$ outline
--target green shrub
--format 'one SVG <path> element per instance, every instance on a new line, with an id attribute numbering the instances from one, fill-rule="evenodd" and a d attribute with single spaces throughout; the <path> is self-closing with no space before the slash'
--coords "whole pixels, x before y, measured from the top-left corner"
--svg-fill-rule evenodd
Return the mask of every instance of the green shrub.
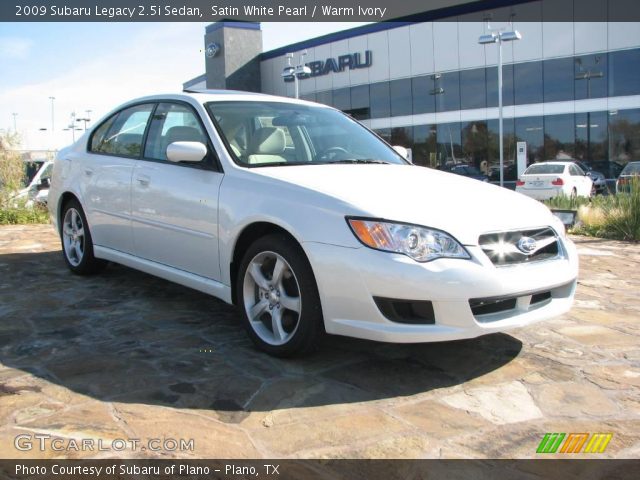
<path id="1" fill-rule="evenodd" d="M 580 206 L 590 204 L 593 200 L 592 198 L 582 197 L 571 197 L 564 195 L 559 195 L 559 196 L 543 201 L 550 209 L 577 210 Z"/>
<path id="2" fill-rule="evenodd" d="M 33 224 L 45 224 L 49 222 L 49 215 L 47 210 L 45 207 L 37 205 L 32 207 L 27 207 L 23 206 L 13 206 L 4 208 L 0 208 L 0 225 Z"/>
<path id="3" fill-rule="evenodd" d="M 591 204 L 578 207 L 578 222 L 572 231 L 575 233 L 604 238 L 629 241 L 640 241 L 640 179 L 636 178 L 632 179 L 629 192 L 597 198 Z"/>
<path id="4" fill-rule="evenodd" d="M 591 198 L 578 197 L 572 198 L 561 196 L 543 202 L 551 209 L 558 209 L 577 210 L 577 222 L 571 231 L 573 233 L 611 239 L 631 241 L 640 241 L 640 181 L 639 177 L 634 177 L 630 184 L 630 189 L 628 193 L 619 193 L 615 195 L 599 196 Z"/>

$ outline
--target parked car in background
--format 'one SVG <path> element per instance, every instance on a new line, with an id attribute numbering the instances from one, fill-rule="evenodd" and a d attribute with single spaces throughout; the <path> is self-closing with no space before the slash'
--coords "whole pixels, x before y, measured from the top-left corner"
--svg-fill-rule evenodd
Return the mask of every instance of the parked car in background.
<path id="1" fill-rule="evenodd" d="M 562 314 L 571 307 L 577 282 L 578 256 L 560 221 L 542 204 L 505 189 L 452 174 L 412 165 L 371 131 L 337 109 L 295 99 L 227 90 L 150 96 L 124 104 L 102 119 L 71 147 L 60 152 L 54 164 L 48 211 L 61 238 L 63 259 L 74 274 L 96 273 L 110 260 L 204 292 L 238 306 L 247 333 L 257 347 L 273 355 L 286 356 L 314 349 L 324 332 L 386 342 L 413 343 L 463 339 L 519 327 Z"/>
<path id="2" fill-rule="evenodd" d="M 576 164 L 587 176 L 591 178 L 596 194 L 604 194 L 607 190 L 607 184 L 605 175 L 602 173 L 593 169 L 588 163 L 578 160 L 570 160 L 560 159 L 554 161 L 563 162 L 572 162 Z"/>
<path id="3" fill-rule="evenodd" d="M 478 168 L 473 165 L 467 164 L 450 164 L 442 167 L 441 170 L 459 175 L 464 176 L 485 182 L 489 182 L 489 177 L 481 172 Z"/>
<path id="4" fill-rule="evenodd" d="M 616 193 L 626 192 L 630 192 L 631 180 L 635 177 L 640 178 L 640 161 L 633 161 L 635 162 L 630 162 L 624 167 L 619 176 L 616 182 Z"/>
<path id="5" fill-rule="evenodd" d="M 24 162 L 25 174 L 25 180 L 24 187 L 17 192 L 11 199 L 15 202 L 25 202 L 26 206 L 31 206 L 35 204 L 39 204 L 46 205 L 49 190 L 51 173 L 53 169 L 53 160 L 32 160 Z"/>
<path id="6" fill-rule="evenodd" d="M 516 191 L 538 200 L 544 200 L 564 195 L 565 196 L 574 197 L 578 196 L 587 197 L 594 195 L 593 181 L 575 162 L 561 161 L 550 161 L 530 165 L 520 177 L 516 184 Z"/>
<path id="7" fill-rule="evenodd" d="M 598 171 L 603 173 L 607 179 L 617 179 L 625 166 L 615 161 L 596 160 L 589 163 L 594 170 Z"/>

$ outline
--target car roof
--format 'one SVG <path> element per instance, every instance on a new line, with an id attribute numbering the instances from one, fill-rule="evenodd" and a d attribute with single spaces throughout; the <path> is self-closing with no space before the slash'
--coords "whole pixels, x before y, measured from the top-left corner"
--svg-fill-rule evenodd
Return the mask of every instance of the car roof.
<path id="1" fill-rule="evenodd" d="M 155 94 L 135 99 L 127 103 L 146 101 L 155 101 L 168 99 L 175 100 L 181 100 L 194 99 L 200 103 L 227 101 L 255 101 L 274 102 L 321 106 L 327 108 L 331 107 L 303 100 L 287 97 L 278 96 L 259 93 L 233 90 L 226 90 L 204 89 L 202 90 L 187 90 L 177 93 Z"/>
<path id="2" fill-rule="evenodd" d="M 548 165 L 561 165 L 565 166 L 568 163 L 576 163 L 572 160 L 556 160 L 552 161 L 547 161 L 539 162 L 529 165 L 529 167 L 536 165 L 543 165 L 541 164 Z"/>

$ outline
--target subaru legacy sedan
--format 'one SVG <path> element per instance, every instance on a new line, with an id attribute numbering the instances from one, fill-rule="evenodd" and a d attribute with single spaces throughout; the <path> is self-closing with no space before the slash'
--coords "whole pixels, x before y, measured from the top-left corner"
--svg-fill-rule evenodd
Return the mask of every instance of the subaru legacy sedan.
<path id="1" fill-rule="evenodd" d="M 238 306 L 247 333 L 256 346 L 272 355 L 287 356 L 312 350 L 325 333 L 388 342 L 430 342 L 469 338 L 522 326 L 561 314 L 570 309 L 576 285 L 579 258 L 560 221 L 542 204 L 517 193 L 468 178 L 410 164 L 399 152 L 352 118 L 333 108 L 293 99 L 231 91 L 210 91 L 144 97 L 122 105 L 106 116 L 72 146 L 62 151 L 55 163 L 48 203 L 52 219 L 61 237 L 64 260 L 72 272 L 81 275 L 97 272 L 113 261 L 201 291 Z"/>

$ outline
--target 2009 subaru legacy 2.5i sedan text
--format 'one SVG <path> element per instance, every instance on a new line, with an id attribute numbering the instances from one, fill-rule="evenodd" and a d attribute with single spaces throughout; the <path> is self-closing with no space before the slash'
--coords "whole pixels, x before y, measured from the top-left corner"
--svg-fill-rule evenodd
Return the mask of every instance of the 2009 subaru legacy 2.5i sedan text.
<path id="1" fill-rule="evenodd" d="M 145 97 L 126 104 L 110 113 L 56 159 L 49 197 L 50 214 L 62 240 L 64 259 L 74 274 L 93 273 L 111 260 L 202 291 L 239 306 L 249 336 L 261 350 L 282 357 L 314 348 L 323 332 L 389 342 L 428 342 L 468 338 L 521 326 L 567 312 L 573 302 L 578 266 L 577 254 L 562 225 L 543 204 L 511 191 L 456 175 L 409 164 L 400 153 L 341 111 L 309 102 L 244 92 L 211 91 Z"/>

